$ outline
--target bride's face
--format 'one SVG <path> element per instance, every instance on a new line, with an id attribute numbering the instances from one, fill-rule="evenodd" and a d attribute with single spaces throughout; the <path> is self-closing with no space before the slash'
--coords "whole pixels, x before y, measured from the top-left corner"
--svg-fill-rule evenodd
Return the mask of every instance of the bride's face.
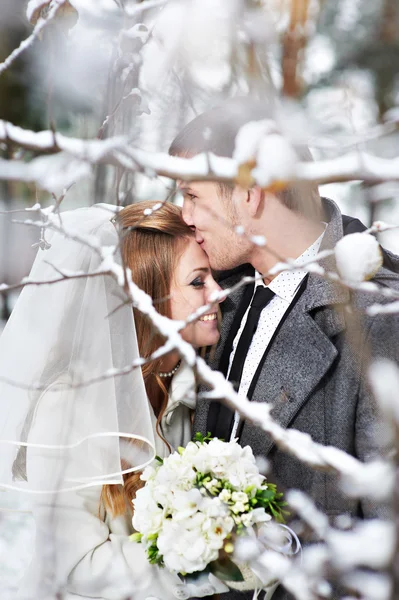
<path id="1" fill-rule="evenodd" d="M 176 267 L 171 288 L 171 308 L 172 318 L 176 320 L 185 320 L 190 315 L 208 302 L 211 294 L 221 289 L 212 276 L 207 256 L 194 239 L 190 237 L 185 245 L 184 250 Z M 182 338 L 196 347 L 212 345 L 218 341 L 219 335 L 217 317 L 217 308 L 214 304 L 200 319 L 184 328 L 181 332 Z"/>

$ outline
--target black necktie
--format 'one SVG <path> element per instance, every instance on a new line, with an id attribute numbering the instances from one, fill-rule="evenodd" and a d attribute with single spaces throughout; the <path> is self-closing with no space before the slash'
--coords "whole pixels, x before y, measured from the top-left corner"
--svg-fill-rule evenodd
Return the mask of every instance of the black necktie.
<path id="1" fill-rule="evenodd" d="M 233 361 L 228 378 L 235 386 L 238 391 L 246 358 L 254 335 L 258 325 L 260 315 L 263 309 L 275 295 L 273 291 L 262 286 L 258 286 L 252 300 L 245 325 L 237 345 Z M 210 432 L 215 436 L 223 439 L 229 441 L 230 434 L 234 420 L 234 413 L 230 408 L 223 404 L 218 405 L 212 404 L 210 410 L 217 410 L 219 414 L 216 421 L 215 430 Z"/>

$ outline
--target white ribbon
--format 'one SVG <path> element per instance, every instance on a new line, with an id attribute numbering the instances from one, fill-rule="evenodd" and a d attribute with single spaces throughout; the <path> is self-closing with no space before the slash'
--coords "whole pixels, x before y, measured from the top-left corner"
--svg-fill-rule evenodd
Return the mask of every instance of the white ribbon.
<path id="1" fill-rule="evenodd" d="M 258 537 L 259 541 L 268 549 L 289 556 L 293 556 L 299 553 L 302 553 L 302 547 L 298 537 L 294 531 L 286 525 L 282 524 L 273 523 L 273 527 L 277 527 L 283 530 L 282 535 L 284 542 L 280 544 L 270 539 L 271 537 L 260 531 Z M 279 584 L 279 581 L 274 581 L 272 584 L 262 588 L 255 588 L 252 600 L 257 600 L 260 593 L 263 589 L 265 592 L 264 600 L 270 600 Z M 260 581 L 262 581 L 262 569 L 251 565 L 251 569 Z M 300 559 L 302 561 L 302 554 Z"/>
<path id="2" fill-rule="evenodd" d="M 301 551 L 301 544 L 295 532 L 290 528 L 286 525 L 282 524 L 273 524 L 273 526 L 278 527 L 284 530 L 282 535 L 285 541 L 281 544 L 276 543 L 268 536 L 264 534 L 260 533 L 259 540 L 266 546 L 270 549 L 285 555 L 292 556 L 296 554 Z M 292 547 L 295 541 L 295 548 Z"/>

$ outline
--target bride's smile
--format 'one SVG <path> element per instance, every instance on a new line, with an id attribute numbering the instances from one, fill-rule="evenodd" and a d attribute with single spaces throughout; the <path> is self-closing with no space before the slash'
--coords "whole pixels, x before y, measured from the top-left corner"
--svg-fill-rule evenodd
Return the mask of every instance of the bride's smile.
<path id="1" fill-rule="evenodd" d="M 190 237 L 185 241 L 182 253 L 177 262 L 171 289 L 171 314 L 173 319 L 180 320 L 185 320 L 203 306 L 209 303 L 212 294 L 221 290 L 221 289 L 212 276 L 207 255 L 196 242 L 194 237 Z M 217 311 L 217 306 L 214 305 L 203 315 L 183 329 L 181 334 L 184 339 L 196 347 L 208 346 L 216 343 L 219 338 Z"/>

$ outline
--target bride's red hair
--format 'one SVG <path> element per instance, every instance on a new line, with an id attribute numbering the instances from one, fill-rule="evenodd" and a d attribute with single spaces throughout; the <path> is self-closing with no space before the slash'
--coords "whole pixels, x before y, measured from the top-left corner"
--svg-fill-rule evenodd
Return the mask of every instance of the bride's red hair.
<path id="1" fill-rule="evenodd" d="M 143 201 L 128 206 L 121 210 L 116 217 L 116 224 L 121 237 L 121 254 L 124 265 L 131 270 L 133 281 L 152 298 L 157 311 L 164 316 L 171 317 L 170 296 L 171 285 L 177 263 L 189 238 L 193 236 L 193 232 L 183 221 L 180 208 L 168 202 L 164 203 L 159 207 L 159 202 Z M 102 505 L 114 515 L 125 513 L 136 493 L 143 483 L 140 479 L 140 473 L 125 474 L 123 487 L 115 485 L 104 485 L 102 492 Z M 148 397 L 157 419 L 157 433 L 163 439 L 159 427 L 160 421 L 165 410 L 168 398 L 168 391 L 158 374 L 161 369 L 162 358 L 147 363 L 141 368 Z M 134 308 L 134 316 L 140 356 L 147 358 L 164 343 L 164 339 L 155 330 L 150 320 Z M 122 459 L 122 468 L 128 467 Z"/>

